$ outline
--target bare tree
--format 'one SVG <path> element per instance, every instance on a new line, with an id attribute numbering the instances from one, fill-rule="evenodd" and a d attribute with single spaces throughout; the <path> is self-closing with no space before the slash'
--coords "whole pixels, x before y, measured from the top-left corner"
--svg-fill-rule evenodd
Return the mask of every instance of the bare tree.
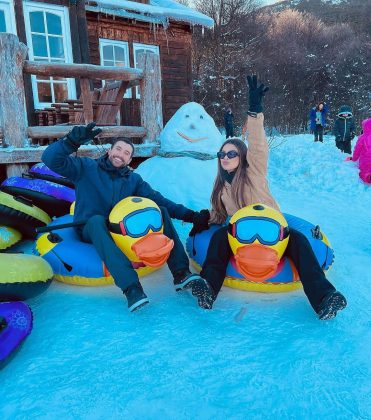
<path id="1" fill-rule="evenodd" d="M 196 29 L 194 36 L 193 61 L 194 83 L 194 92 L 195 100 L 203 104 L 208 111 L 216 120 L 218 124 L 222 124 L 223 112 L 226 105 L 231 105 L 236 119 L 240 126 L 246 114 L 246 107 L 245 103 L 246 89 L 245 71 L 251 48 L 254 42 L 243 30 L 244 22 L 256 9 L 259 2 L 255 0 L 196 0 L 197 9 L 213 18 L 216 26 L 211 30 Z"/>
<path id="2" fill-rule="evenodd" d="M 342 24 L 328 26 L 312 15 L 288 9 L 281 13 L 259 15 L 258 24 L 265 28 L 264 35 L 259 38 L 259 47 L 252 60 L 251 68 L 258 72 L 273 88 L 270 93 L 266 113 L 269 118 L 270 124 L 278 127 L 283 131 L 291 132 L 305 129 L 307 125 L 309 108 L 317 101 L 322 100 L 329 102 L 334 112 L 343 101 L 359 109 L 357 101 L 364 104 L 367 88 L 364 80 L 368 70 L 365 66 L 367 52 L 362 40 L 348 25 Z"/>
<path id="3" fill-rule="evenodd" d="M 370 74 L 366 64 L 370 62 L 370 43 L 368 37 L 356 32 L 347 24 L 325 24 L 318 17 L 311 14 L 289 9 L 277 13 L 258 11 L 256 1 L 229 0 L 196 0 L 198 9 L 212 17 L 216 21 L 215 29 L 204 31 L 195 30 L 193 56 L 194 88 L 194 99 L 203 104 L 219 125 L 221 125 L 225 105 L 231 105 L 238 125 L 242 126 L 247 110 L 247 101 L 246 74 L 255 73 L 271 87 L 265 106 L 267 124 L 278 129 L 282 132 L 296 132 L 306 130 L 309 111 L 316 101 L 323 100 L 329 103 L 334 117 L 338 107 L 344 103 L 351 105 L 359 119 L 367 116 L 369 99 Z"/>

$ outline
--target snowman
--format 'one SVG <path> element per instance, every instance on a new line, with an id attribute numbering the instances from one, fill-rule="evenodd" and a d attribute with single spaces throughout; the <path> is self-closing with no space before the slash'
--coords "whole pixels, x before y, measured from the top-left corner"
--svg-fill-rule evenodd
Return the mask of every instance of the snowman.
<path id="1" fill-rule="evenodd" d="M 158 191 L 167 198 L 194 210 L 198 210 L 210 207 L 210 198 L 217 169 L 217 163 L 216 154 L 219 150 L 224 140 L 213 119 L 199 103 L 191 102 L 180 107 L 166 125 L 160 135 L 160 141 L 161 145 L 158 156 L 153 157 L 140 164 L 136 171 L 145 181 L 149 182 L 152 188 Z"/>

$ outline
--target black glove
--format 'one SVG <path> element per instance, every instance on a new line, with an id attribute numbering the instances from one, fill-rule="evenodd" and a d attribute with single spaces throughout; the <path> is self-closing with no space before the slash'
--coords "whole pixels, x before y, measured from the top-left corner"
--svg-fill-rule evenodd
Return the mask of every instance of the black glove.
<path id="1" fill-rule="evenodd" d="M 256 74 L 252 76 L 248 75 L 247 80 L 249 88 L 249 112 L 258 113 L 263 112 L 262 101 L 263 97 L 270 87 L 265 87 L 263 83 L 258 86 L 257 78 Z"/>
<path id="2" fill-rule="evenodd" d="M 85 126 L 76 126 L 68 133 L 66 137 L 70 144 L 77 148 L 93 139 L 96 136 L 102 131 L 100 128 L 94 129 L 96 125 L 94 121 Z"/>
<path id="3" fill-rule="evenodd" d="M 193 236 L 197 233 L 199 233 L 205 230 L 209 227 L 208 223 L 210 218 L 210 214 L 208 210 L 202 210 L 199 212 L 195 212 L 193 218 L 193 226 L 189 234 L 189 236 Z"/>

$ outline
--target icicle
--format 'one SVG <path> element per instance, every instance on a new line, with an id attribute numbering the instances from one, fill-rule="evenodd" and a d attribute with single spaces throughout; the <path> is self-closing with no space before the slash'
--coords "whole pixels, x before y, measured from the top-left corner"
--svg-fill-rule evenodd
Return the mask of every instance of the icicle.
<path id="1" fill-rule="evenodd" d="M 163 25 L 163 28 L 166 40 L 167 51 L 168 55 L 170 55 L 169 48 L 169 42 L 167 34 L 167 27 L 168 27 L 167 25 L 165 29 L 165 25 Z"/>

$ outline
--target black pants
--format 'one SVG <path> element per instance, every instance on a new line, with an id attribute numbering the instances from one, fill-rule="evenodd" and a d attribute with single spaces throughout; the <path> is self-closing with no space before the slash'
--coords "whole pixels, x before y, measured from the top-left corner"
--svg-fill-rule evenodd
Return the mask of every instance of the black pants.
<path id="1" fill-rule="evenodd" d="M 327 280 L 306 237 L 300 232 L 290 228 L 290 235 L 288 245 L 284 254 L 292 260 L 299 274 L 303 287 L 305 293 L 311 305 L 316 312 L 324 296 L 330 292 L 335 290 L 334 286 Z M 206 257 L 201 274 L 211 285 L 217 296 L 222 286 L 225 277 L 227 265 L 232 254 L 228 240 L 227 231 L 227 227 L 223 227 L 215 232 L 211 239 Z"/>
<path id="2" fill-rule="evenodd" d="M 347 140 L 343 141 L 336 141 L 336 147 L 344 153 L 351 154 L 352 154 L 351 147 L 351 140 Z"/>
<path id="3" fill-rule="evenodd" d="M 227 125 L 225 126 L 226 132 L 226 138 L 233 137 L 234 137 L 234 130 L 232 125 Z"/>
<path id="4" fill-rule="evenodd" d="M 114 280 L 116 285 L 124 291 L 129 287 L 139 282 L 138 275 L 132 266 L 131 262 L 121 250 L 117 246 L 113 240 L 109 232 L 106 219 L 102 216 L 96 215 L 89 219 L 84 228 L 81 235 L 81 239 L 85 242 L 92 243 L 96 249 L 100 257 L 105 264 L 107 268 Z M 167 261 L 170 270 L 173 274 L 179 270 L 184 270 L 189 269 L 189 261 L 182 244 L 174 227 L 170 217 L 166 208 L 160 207 L 162 213 L 164 225 L 164 234 L 174 241 L 174 246 Z"/>
<path id="5" fill-rule="evenodd" d="M 323 142 L 323 126 L 321 125 L 316 125 L 315 129 L 314 130 L 314 139 L 315 143 L 317 141 Z"/>

